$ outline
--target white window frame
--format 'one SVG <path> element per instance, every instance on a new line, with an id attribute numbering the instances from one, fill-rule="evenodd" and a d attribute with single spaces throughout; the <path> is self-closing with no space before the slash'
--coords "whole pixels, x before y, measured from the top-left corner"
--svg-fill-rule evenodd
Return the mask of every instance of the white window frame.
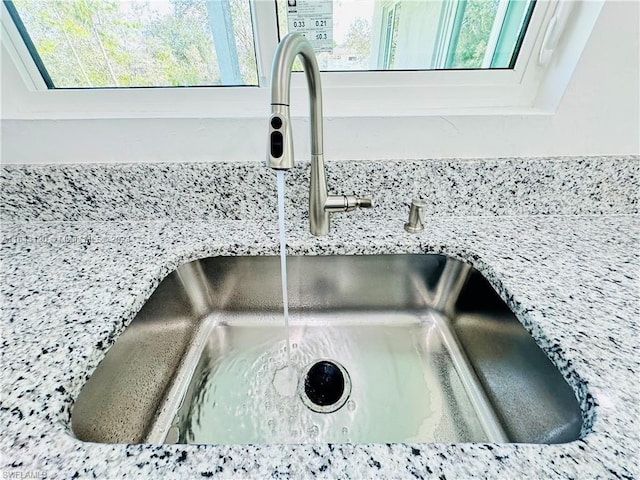
<path id="1" fill-rule="evenodd" d="M 435 115 L 513 115 L 554 113 L 605 0 L 588 0 L 575 3 L 578 8 L 567 8 L 568 0 L 538 0 L 516 62 L 513 69 L 493 70 L 380 71 L 366 72 L 322 72 L 324 117 L 430 116 Z M 252 13 L 255 37 L 259 87 L 225 87 L 48 90 L 16 27 L 2 3 L 2 42 L 22 77 L 25 88 L 20 98 L 10 99 L 3 98 L 3 118 L 26 119 L 183 118 L 251 118 L 268 116 L 270 100 L 270 67 L 278 39 L 276 10 L 273 0 L 252 0 Z M 308 98 L 304 74 L 295 73 L 292 82 L 292 112 L 294 116 L 307 116 Z M 539 63 L 539 51 L 552 49 L 553 54 L 544 66 Z M 554 50 L 563 50 L 563 62 L 553 62 L 558 55 Z M 573 32 L 562 32 L 566 25 L 572 25 Z M 567 11 L 571 12 L 571 22 L 567 21 Z M 547 32 L 549 25 L 553 26 L 554 32 Z"/>

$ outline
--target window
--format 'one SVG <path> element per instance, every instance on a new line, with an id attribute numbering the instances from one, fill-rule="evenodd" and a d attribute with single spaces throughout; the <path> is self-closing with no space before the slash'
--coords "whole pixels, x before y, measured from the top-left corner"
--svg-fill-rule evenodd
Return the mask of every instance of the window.
<path id="1" fill-rule="evenodd" d="M 460 0 L 426 1 L 408 0 L 342 1 L 334 0 L 332 4 L 334 44 L 333 51 L 317 54 L 321 71 L 419 70 L 467 69 L 513 68 L 535 4 L 532 0 Z M 278 0 L 279 28 L 281 35 L 290 31 L 285 0 Z"/>
<path id="2" fill-rule="evenodd" d="M 14 0 L 5 2 L 8 11 L 21 34 L 48 88 L 137 87 L 243 85 L 257 85 L 257 71 L 249 0 L 181 1 L 48 0 Z"/>
<path id="3" fill-rule="evenodd" d="M 270 65 L 279 39 L 290 29 L 287 0 L 2 0 L 3 44 L 31 92 L 6 102 L 13 118 L 253 117 L 264 117 L 269 100 Z M 327 50 L 319 53 L 326 116 L 360 116 L 523 113 L 556 106 L 603 5 L 601 0 L 580 3 L 537 0 L 296 0 L 300 4 L 307 2 L 329 3 L 333 35 Z M 294 75 L 292 83 L 292 115 L 306 115 L 308 105 L 304 75 Z M 552 58 L 559 43 L 570 55 L 555 65 Z"/>

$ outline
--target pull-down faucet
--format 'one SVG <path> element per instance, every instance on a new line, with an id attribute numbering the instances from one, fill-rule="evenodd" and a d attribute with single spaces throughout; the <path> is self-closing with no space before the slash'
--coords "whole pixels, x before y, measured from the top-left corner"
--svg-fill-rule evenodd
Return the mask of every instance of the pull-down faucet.
<path id="1" fill-rule="evenodd" d="M 293 142 L 289 112 L 291 75 L 293 63 L 297 55 L 301 57 L 309 91 L 310 101 L 311 145 L 311 164 L 309 206 L 310 232 L 315 235 L 327 235 L 330 227 L 330 213 L 351 211 L 358 207 L 372 208 L 371 198 L 361 198 L 351 195 L 329 195 L 327 190 L 323 152 L 323 131 L 322 98 L 320 74 L 313 48 L 303 35 L 294 32 L 284 37 L 277 48 L 274 59 L 271 79 L 272 113 L 270 118 L 269 131 L 268 166 L 279 170 L 292 168 L 294 164 Z"/>

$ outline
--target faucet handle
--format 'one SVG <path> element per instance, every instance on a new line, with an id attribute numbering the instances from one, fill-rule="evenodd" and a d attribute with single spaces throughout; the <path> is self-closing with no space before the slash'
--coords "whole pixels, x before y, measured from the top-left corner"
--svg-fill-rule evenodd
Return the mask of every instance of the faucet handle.
<path id="1" fill-rule="evenodd" d="M 357 197 L 353 195 L 329 195 L 325 202 L 324 210 L 328 212 L 349 212 L 354 210 L 357 208 L 373 208 L 373 202 L 371 198 L 363 197 Z"/>
<path id="2" fill-rule="evenodd" d="M 356 200 L 356 207 L 359 208 L 373 208 L 373 201 L 371 197 L 357 197 Z"/>
<path id="3" fill-rule="evenodd" d="M 422 199 L 413 199 L 410 207 L 409 218 L 408 222 L 404 226 L 405 230 L 410 233 L 417 233 L 424 230 L 424 212 L 427 205 L 426 201 Z"/>

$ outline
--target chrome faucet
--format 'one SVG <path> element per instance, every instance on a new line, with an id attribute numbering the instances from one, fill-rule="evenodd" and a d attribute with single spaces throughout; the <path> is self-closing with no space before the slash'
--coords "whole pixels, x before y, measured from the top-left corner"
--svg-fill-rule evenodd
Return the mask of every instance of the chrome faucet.
<path id="1" fill-rule="evenodd" d="M 283 38 L 276 51 L 272 68 L 271 85 L 271 104 L 272 112 L 269 122 L 268 166 L 274 169 L 285 170 L 294 167 L 293 142 L 289 110 L 290 100 L 290 88 L 292 68 L 296 56 L 300 55 L 308 85 L 310 101 L 311 145 L 311 164 L 309 206 L 310 232 L 314 235 L 325 235 L 329 233 L 330 225 L 330 213 L 351 211 L 358 207 L 372 208 L 371 198 L 362 198 L 351 195 L 329 195 L 327 191 L 323 152 L 323 131 L 322 98 L 320 74 L 313 48 L 307 39 L 300 33 L 291 33 Z"/>

